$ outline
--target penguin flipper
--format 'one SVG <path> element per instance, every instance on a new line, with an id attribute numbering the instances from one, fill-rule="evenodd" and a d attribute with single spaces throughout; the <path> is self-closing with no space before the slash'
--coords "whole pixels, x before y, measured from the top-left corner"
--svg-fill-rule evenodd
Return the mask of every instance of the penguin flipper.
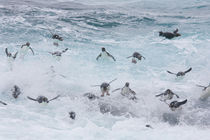
<path id="1" fill-rule="evenodd" d="M 101 53 L 97 56 L 96 60 L 98 61 L 99 57 L 101 57 L 102 54 Z"/>
<path id="2" fill-rule="evenodd" d="M 163 95 L 165 93 L 160 93 L 162 94 L 155 95 L 155 97 L 158 97 Z"/>
<path id="3" fill-rule="evenodd" d="M 195 86 L 199 87 L 206 88 L 206 86 L 198 85 Z"/>
<path id="4" fill-rule="evenodd" d="M 121 89 L 122 88 L 118 88 L 114 90 L 111 92 L 116 92 L 116 91 Z"/>
<path id="5" fill-rule="evenodd" d="M 1 101 L 0 102 L 1 104 L 6 105 L 7 105 L 7 104 Z"/>
<path id="6" fill-rule="evenodd" d="M 111 81 L 108 83 L 110 84 L 118 79 L 116 78 Z"/>
<path id="7" fill-rule="evenodd" d="M 37 100 L 32 98 L 28 96 L 27 97 L 27 98 L 33 101 L 37 101 Z"/>
<path id="8" fill-rule="evenodd" d="M 166 71 L 170 74 L 172 74 L 176 75 L 176 74 L 169 71 Z"/>
<path id="9" fill-rule="evenodd" d="M 186 103 L 187 103 L 187 98 L 186 100 L 179 102 L 178 101 L 178 106 L 180 106 Z"/>
<path id="10" fill-rule="evenodd" d="M 130 88 L 130 93 L 133 93 L 131 94 L 136 95 L 136 92 L 131 89 Z"/>
<path id="11" fill-rule="evenodd" d="M 176 94 L 173 94 L 178 98 L 180 97 Z"/>
<path id="12" fill-rule="evenodd" d="M 129 56 L 125 58 L 127 58 L 127 59 L 132 57 L 134 56 Z"/>
<path id="13" fill-rule="evenodd" d="M 15 59 L 17 56 L 18 52 L 17 51 L 13 57 Z"/>
<path id="14" fill-rule="evenodd" d="M 49 102 L 58 98 L 59 97 L 61 96 L 59 95 L 53 98 L 48 101 Z"/>
<path id="15" fill-rule="evenodd" d="M 29 48 L 31 51 L 34 56 L 34 52 L 32 48 L 30 46 Z"/>
<path id="16" fill-rule="evenodd" d="M 184 73 L 188 73 L 189 72 L 193 69 L 191 68 L 189 68 L 189 69 L 184 72 Z"/>
<path id="17" fill-rule="evenodd" d="M 8 57 L 8 49 L 6 47 L 5 52 Z"/>

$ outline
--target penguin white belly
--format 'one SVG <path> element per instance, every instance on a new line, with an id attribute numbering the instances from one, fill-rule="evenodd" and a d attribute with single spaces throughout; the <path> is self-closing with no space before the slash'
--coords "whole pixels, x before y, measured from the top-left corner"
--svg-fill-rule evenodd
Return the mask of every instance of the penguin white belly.
<path id="1" fill-rule="evenodd" d="M 13 63 L 14 61 L 14 59 L 12 57 L 8 57 L 8 63 Z"/>
<path id="2" fill-rule="evenodd" d="M 128 98 L 129 99 L 133 99 L 131 98 L 135 97 L 132 93 L 131 95 L 130 88 L 126 87 L 124 87 L 121 91 L 121 95 L 122 95 Z"/>
<path id="3" fill-rule="evenodd" d="M 101 58 L 104 59 L 108 59 L 109 57 L 107 53 L 106 52 L 102 52 L 101 54 Z"/>
<path id="4" fill-rule="evenodd" d="M 204 91 L 203 91 L 202 95 L 200 97 L 201 100 L 206 100 L 210 95 L 210 87 L 209 87 Z"/>
<path id="5" fill-rule="evenodd" d="M 19 52 L 20 56 L 20 58 L 24 58 L 24 57 L 27 53 L 29 49 L 29 48 L 25 46 L 21 48 Z"/>
<path id="6" fill-rule="evenodd" d="M 8 64 L 11 71 L 13 68 L 14 59 L 11 57 L 8 58 Z"/>
<path id="7" fill-rule="evenodd" d="M 122 87 L 121 94 L 124 96 L 129 95 L 130 90 L 128 89 L 130 88 L 125 87 L 123 89 Z"/>

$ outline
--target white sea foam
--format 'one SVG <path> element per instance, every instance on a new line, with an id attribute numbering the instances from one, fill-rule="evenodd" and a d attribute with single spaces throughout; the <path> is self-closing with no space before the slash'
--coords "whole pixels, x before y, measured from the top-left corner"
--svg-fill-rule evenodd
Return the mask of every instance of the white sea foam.
<path id="1" fill-rule="evenodd" d="M 110 1 L 103 2 L 95 0 L 87 1 L 82 0 L 76 1 L 71 0 L 41 1 L 6 1 L 0 0 L 0 42 L 0 100 L 6 102 L 7 106 L 0 105 L 0 139 L 8 140 L 17 139 L 25 140 L 42 139 L 86 139 L 109 139 L 113 140 L 120 139 L 124 140 L 128 139 L 137 140 L 141 139 L 160 140 L 167 139 L 174 140 L 181 139 L 185 140 L 192 139 L 208 140 L 210 124 L 209 100 L 203 102 L 198 100 L 202 92 L 195 84 L 208 85 L 210 72 L 209 27 L 209 15 L 204 15 L 210 12 L 208 0 L 198 3 L 189 0 L 185 1 L 172 1 L 167 0 L 155 1 L 134 0 L 130 1 Z M 104 82 L 108 82 L 116 78 L 118 79 L 111 84 L 111 90 L 123 87 L 126 82 L 130 82 L 130 86 L 137 94 L 138 100 L 135 102 L 121 96 L 119 92 L 111 93 L 110 97 L 106 96 L 97 100 L 90 101 L 82 94 L 90 92 L 98 96 L 102 95 L 99 87 L 94 87 L 90 85 L 98 85 Z M 180 96 L 180 100 L 189 99 L 181 111 L 172 112 L 166 104 L 158 100 L 155 95 L 163 92 L 169 88 Z M 13 71 L 10 70 L 4 50 L 6 46 L 13 54 L 20 49 L 21 44 L 25 44 L 28 40 L 35 52 L 34 57 L 30 51 L 22 61 L 18 56 L 13 65 Z M 160 30 L 173 32 L 177 27 L 182 36 L 171 40 L 164 40 L 157 35 Z M 28 100 L 27 96 L 34 98 L 42 94 L 50 99 L 61 94 L 60 98 L 47 104 L 41 104 Z M 95 60 L 101 51 L 101 47 L 105 47 L 107 51 L 115 57 L 117 61 L 107 60 Z M 136 51 L 140 52 L 146 59 L 135 64 L 131 64 L 131 59 L 126 59 Z M 50 32 L 58 34 L 64 38 L 64 42 L 59 42 L 59 47 L 54 47 Z M 169 70 L 175 72 L 188 70 L 192 66 L 192 71 L 188 73 L 182 78 L 178 78 L 165 72 Z M 60 61 L 56 61 L 48 52 L 60 51 L 66 48 L 70 50 L 63 54 Z M 22 92 L 18 99 L 13 99 L 11 90 L 14 85 L 18 85 Z M 100 112 L 100 105 L 107 107 L 111 111 L 104 114 Z M 76 120 L 71 120 L 68 114 L 71 110 L 76 112 Z M 149 123 L 153 129 L 144 126 Z M 51 65 L 56 72 L 52 72 Z"/>

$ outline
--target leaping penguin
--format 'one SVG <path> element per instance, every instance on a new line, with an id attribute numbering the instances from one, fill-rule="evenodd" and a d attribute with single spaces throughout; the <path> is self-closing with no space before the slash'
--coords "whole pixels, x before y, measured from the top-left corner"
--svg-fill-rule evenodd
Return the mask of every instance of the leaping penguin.
<path id="1" fill-rule="evenodd" d="M 136 92 L 131 89 L 130 90 L 129 83 L 130 82 L 126 82 L 123 88 L 118 88 L 112 91 L 113 92 L 118 91 L 116 90 L 121 90 L 120 94 L 121 92 L 121 96 L 122 95 L 128 98 L 134 100 L 138 98 L 135 97 L 136 93 Z"/>
<path id="2" fill-rule="evenodd" d="M 14 69 L 13 68 L 13 63 L 15 60 L 17 56 L 18 52 L 16 52 L 13 56 L 12 53 L 8 52 L 8 48 L 6 48 L 5 51 L 6 55 L 8 59 L 9 67 L 10 65 L 10 70 Z"/>
<path id="3" fill-rule="evenodd" d="M 20 57 L 23 59 L 27 53 L 29 49 L 30 51 L 31 49 L 31 51 L 34 56 L 34 51 L 33 50 L 30 46 L 30 44 L 28 41 L 27 43 L 22 45 L 20 51 Z"/>
<path id="4" fill-rule="evenodd" d="M 20 88 L 16 85 L 15 84 L 12 90 L 12 95 L 15 99 L 18 98 L 18 97 L 21 93 Z"/>
<path id="5" fill-rule="evenodd" d="M 165 102 L 167 100 L 171 100 L 172 99 L 174 95 L 178 98 L 180 97 L 169 89 L 166 90 L 166 91 L 160 94 L 154 96 L 159 97 L 160 95 L 161 99 L 160 100 Z"/>
<path id="6" fill-rule="evenodd" d="M 164 37 L 168 39 L 171 39 L 175 37 L 181 36 L 182 35 L 178 33 L 178 29 L 176 29 L 173 33 L 169 32 L 164 32 L 160 31 L 159 33 L 159 37 L 160 36 Z"/>
<path id="7" fill-rule="evenodd" d="M 8 53 L 8 47 L 7 49 L 6 47 L 5 52 L 8 58 L 12 58 L 12 60 L 15 60 L 18 53 L 17 51 L 13 56 L 9 51 Z"/>
<path id="8" fill-rule="evenodd" d="M 181 71 L 177 73 L 172 73 L 174 72 L 166 71 L 170 74 L 173 74 L 177 76 L 177 77 L 181 76 L 185 76 L 184 75 L 192 70 L 192 68 L 189 68 L 189 69 L 183 72 Z"/>
<path id="9" fill-rule="evenodd" d="M 115 62 L 116 60 L 111 54 L 107 52 L 105 48 L 103 46 L 102 51 L 97 57 L 96 60 L 99 61 L 97 60 L 101 57 L 109 57 L 113 59 Z"/>
<path id="10" fill-rule="evenodd" d="M 139 53 L 138 52 L 134 52 L 131 56 L 127 57 L 128 58 L 134 57 L 132 59 L 132 63 L 136 63 L 135 64 L 137 63 L 136 59 L 140 61 L 141 60 L 143 59 L 141 58 L 147 59 Z"/>
<path id="11" fill-rule="evenodd" d="M 178 102 L 179 101 L 174 101 L 169 104 L 170 109 L 173 111 L 177 110 L 178 109 L 183 105 L 187 103 L 187 98 L 186 100 Z"/>
<path id="12" fill-rule="evenodd" d="M 103 97 L 105 93 L 109 96 L 110 94 L 109 95 L 110 88 L 110 84 L 116 80 L 118 79 L 115 79 L 111 81 L 107 83 L 108 82 L 104 82 L 100 85 L 93 85 L 92 87 L 100 86 L 101 92 L 102 92 L 101 97 Z"/>
<path id="13" fill-rule="evenodd" d="M 65 53 L 68 49 L 67 47 L 66 49 L 60 52 L 61 51 L 52 52 L 48 52 L 54 56 L 61 57 L 63 53 Z"/>
<path id="14" fill-rule="evenodd" d="M 51 35 L 51 38 L 55 40 L 62 41 L 63 41 L 63 38 L 57 34 L 54 34 L 50 28 L 48 27 L 47 27 Z M 53 42 L 53 45 L 57 47 L 59 46 L 58 42 Z"/>
<path id="15" fill-rule="evenodd" d="M 43 96 L 39 96 L 35 99 L 28 96 L 26 97 L 29 99 L 33 101 L 37 101 L 39 103 L 46 102 L 44 103 L 49 103 L 49 102 L 54 100 L 58 98 L 59 97 L 61 96 L 59 95 L 49 100 L 48 99 L 47 97 Z"/>
<path id="16" fill-rule="evenodd" d="M 60 60 L 61 57 L 63 53 L 65 53 L 68 49 L 67 47 L 66 49 L 60 52 L 61 51 L 52 52 L 48 52 L 58 60 Z"/>

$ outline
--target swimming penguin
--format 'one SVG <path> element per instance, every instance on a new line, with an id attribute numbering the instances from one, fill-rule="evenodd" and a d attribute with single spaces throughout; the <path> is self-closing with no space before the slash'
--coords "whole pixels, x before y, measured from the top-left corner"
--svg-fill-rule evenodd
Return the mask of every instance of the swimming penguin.
<path id="1" fill-rule="evenodd" d="M 76 113 L 72 111 L 70 112 L 69 113 L 69 117 L 74 120 L 76 116 Z"/>
<path id="2" fill-rule="evenodd" d="M 18 98 L 18 97 L 21 93 L 20 88 L 16 85 L 15 84 L 12 90 L 12 95 L 15 99 Z"/>
<path id="3" fill-rule="evenodd" d="M 60 41 L 63 41 L 63 38 L 56 34 L 53 34 L 52 37 L 52 39 L 56 39 Z"/>
<path id="4" fill-rule="evenodd" d="M 0 102 L 1 104 L 6 105 L 7 105 L 5 102 L 1 101 Z"/>
<path id="5" fill-rule="evenodd" d="M 109 82 L 110 83 L 104 82 L 100 85 L 93 85 L 93 87 L 97 86 L 101 86 L 100 87 L 102 93 L 101 97 L 103 97 L 105 93 L 109 96 L 110 94 L 109 95 L 110 88 L 110 84 L 116 80 L 118 79 L 115 79 Z"/>
<path id="6" fill-rule="evenodd" d="M 36 101 L 39 103 L 46 102 L 44 103 L 49 103 L 49 102 L 58 98 L 59 97 L 61 96 L 59 95 L 49 100 L 48 99 L 47 97 L 43 96 L 39 96 L 35 99 L 32 98 L 28 96 L 26 97 L 31 100 Z"/>
<path id="7" fill-rule="evenodd" d="M 28 41 L 27 43 L 22 45 L 20 51 L 20 57 L 23 59 L 27 53 L 29 49 L 30 49 L 33 55 L 34 55 L 34 51 L 33 50 L 30 46 L 30 44 Z"/>
<path id="8" fill-rule="evenodd" d="M 63 38 L 57 34 L 54 34 L 50 28 L 48 27 L 47 27 L 51 35 L 51 38 L 58 41 L 63 41 Z M 53 42 L 53 45 L 57 46 L 55 47 L 59 46 L 58 42 Z"/>
<path id="9" fill-rule="evenodd" d="M 104 47 L 103 46 L 102 51 L 97 57 L 96 60 L 99 61 L 97 60 L 101 57 L 111 57 L 115 62 L 116 60 L 112 55 L 108 53 Z"/>
<path id="10" fill-rule="evenodd" d="M 132 59 L 132 63 L 136 63 L 135 64 L 137 63 L 136 59 L 139 60 L 141 60 L 143 57 L 145 60 L 145 57 L 140 54 L 141 53 L 135 52 L 130 56 L 126 58 L 129 58 L 134 57 Z"/>
<path id="11" fill-rule="evenodd" d="M 134 96 L 136 95 L 135 90 L 134 92 L 131 88 L 130 90 L 129 83 L 130 82 L 126 82 L 123 88 L 118 88 L 112 91 L 113 92 L 118 91 L 116 90 L 121 90 L 120 94 L 121 92 L 121 96 L 122 95 L 128 98 L 133 100 L 138 99 Z"/>
<path id="12" fill-rule="evenodd" d="M 63 38 L 56 34 L 52 34 L 52 39 L 57 39 L 55 40 L 63 41 Z M 59 46 L 58 42 L 53 42 L 53 45 L 57 47 Z"/>
<path id="13" fill-rule="evenodd" d="M 48 52 L 54 56 L 58 56 L 58 57 L 62 56 L 63 52 L 64 54 L 68 49 L 67 47 L 66 49 L 60 52 L 59 51 L 53 52 Z"/>
<path id="14" fill-rule="evenodd" d="M 173 74 L 177 76 L 177 77 L 180 76 L 184 76 L 184 75 L 192 70 L 192 68 L 189 68 L 189 69 L 183 72 L 178 72 L 177 74 L 169 71 L 166 71 L 170 74 Z"/>
<path id="15" fill-rule="evenodd" d="M 18 52 L 17 52 L 13 55 L 9 52 L 8 51 L 7 47 L 5 50 L 6 56 L 7 54 L 8 61 L 10 68 L 11 71 L 13 68 L 13 63 L 17 56 Z"/>
<path id="16" fill-rule="evenodd" d="M 60 51 L 53 52 L 49 52 L 51 55 L 52 53 L 52 57 L 53 55 L 57 60 L 61 60 L 60 59 L 63 53 L 65 53 L 68 49 L 67 47 L 66 49 L 60 52 Z"/>
<path id="17" fill-rule="evenodd" d="M 92 100 L 99 99 L 99 97 L 91 93 L 86 93 L 82 96 L 89 98 L 87 99 Z"/>
<path id="18" fill-rule="evenodd" d="M 176 29 L 173 33 L 169 32 L 164 32 L 160 31 L 159 33 L 159 37 L 160 36 L 164 37 L 168 39 L 171 39 L 175 37 L 181 36 L 182 35 L 178 33 L 178 29 Z"/>
<path id="19" fill-rule="evenodd" d="M 179 98 L 179 96 L 171 91 L 170 89 L 167 89 L 165 92 L 157 95 L 155 96 L 157 97 L 161 96 L 161 99 L 160 100 L 165 102 L 167 100 L 171 100 L 172 99 L 174 95 L 178 98 Z"/>
<path id="20" fill-rule="evenodd" d="M 178 102 L 179 101 L 174 101 L 169 104 L 170 109 L 173 111 L 174 111 L 180 108 L 182 104 L 183 106 L 186 102 L 187 104 L 187 98 L 186 100 Z"/>

